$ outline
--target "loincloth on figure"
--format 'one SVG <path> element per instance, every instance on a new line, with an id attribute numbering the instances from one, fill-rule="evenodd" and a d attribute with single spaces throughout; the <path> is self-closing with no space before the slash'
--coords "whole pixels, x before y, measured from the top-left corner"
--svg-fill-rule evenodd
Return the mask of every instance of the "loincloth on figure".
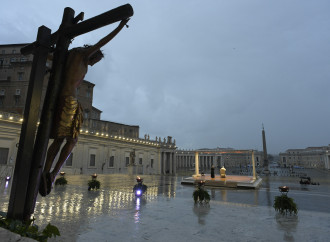
<path id="1" fill-rule="evenodd" d="M 80 129 L 83 122 L 83 113 L 82 108 L 80 104 L 76 98 L 72 96 L 63 96 L 59 101 L 53 127 L 54 127 L 51 133 L 50 138 L 63 137 L 68 137 L 77 138 L 80 132 Z"/>

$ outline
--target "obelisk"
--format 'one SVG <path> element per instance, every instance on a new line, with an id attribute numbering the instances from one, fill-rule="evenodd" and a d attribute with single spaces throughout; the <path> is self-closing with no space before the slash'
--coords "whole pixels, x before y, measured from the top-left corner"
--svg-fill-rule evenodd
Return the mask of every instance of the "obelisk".
<path id="1" fill-rule="evenodd" d="M 269 164 L 268 160 L 267 151 L 266 141 L 265 134 L 264 126 L 262 123 L 262 132 L 263 148 L 263 155 L 264 157 L 263 162 L 264 172 L 265 174 L 269 174 Z"/>

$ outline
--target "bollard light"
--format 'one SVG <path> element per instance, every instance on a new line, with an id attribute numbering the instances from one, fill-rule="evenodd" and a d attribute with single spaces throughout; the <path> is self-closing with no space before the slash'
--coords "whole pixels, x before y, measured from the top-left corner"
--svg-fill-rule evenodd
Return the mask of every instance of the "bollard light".
<path id="1" fill-rule="evenodd" d="M 279 190 L 283 195 L 283 193 L 287 194 L 289 191 L 289 187 L 285 186 L 281 186 L 280 188 L 279 186 Z"/>

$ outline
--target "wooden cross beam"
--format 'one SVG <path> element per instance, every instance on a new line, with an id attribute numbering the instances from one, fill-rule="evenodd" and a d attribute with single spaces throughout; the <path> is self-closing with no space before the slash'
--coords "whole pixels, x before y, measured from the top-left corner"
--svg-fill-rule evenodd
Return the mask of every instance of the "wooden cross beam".
<path id="1" fill-rule="evenodd" d="M 60 29 L 51 35 L 51 39 L 50 41 L 51 45 L 56 43 L 60 35 L 66 36 L 67 38 L 71 39 L 78 36 L 113 23 L 126 19 L 134 15 L 133 9 L 130 4 L 126 4 L 114 9 L 108 11 L 104 13 L 74 25 L 65 27 Z M 27 54 L 31 54 L 35 48 L 37 43 L 34 42 L 26 46 L 21 49 L 21 53 L 25 55 Z M 75 21 L 79 19 L 83 13 L 81 13 L 77 16 Z"/>
<path id="2" fill-rule="evenodd" d="M 58 31 L 50 35 L 50 31 L 44 30 L 47 27 L 39 27 L 45 33 L 43 38 L 47 38 L 47 44 L 42 44 L 40 39 L 20 49 L 22 54 L 34 54 L 33 64 L 29 83 L 28 91 L 33 99 L 27 99 L 25 107 L 24 120 L 22 127 L 13 180 L 7 216 L 9 218 L 25 221 L 29 220 L 34 211 L 36 201 L 40 182 L 40 178 L 42 171 L 48 146 L 50 132 L 53 124 L 53 118 L 57 100 L 60 90 L 64 67 L 66 60 L 66 55 L 72 38 L 118 21 L 126 19 L 133 15 L 133 10 L 130 4 L 126 4 L 85 21 L 78 23 L 83 17 L 83 12 L 74 18 L 74 10 L 68 7 L 64 9 L 62 21 Z M 42 82 L 45 71 L 46 60 L 50 47 L 55 44 L 57 44 L 54 53 L 52 70 L 49 81 L 41 115 L 40 122 L 35 140 L 34 139 L 36 121 L 39 116 Z M 36 110 L 30 113 L 29 110 Z M 34 101 L 39 99 L 39 103 Z M 38 52 L 41 47 L 43 48 Z"/>

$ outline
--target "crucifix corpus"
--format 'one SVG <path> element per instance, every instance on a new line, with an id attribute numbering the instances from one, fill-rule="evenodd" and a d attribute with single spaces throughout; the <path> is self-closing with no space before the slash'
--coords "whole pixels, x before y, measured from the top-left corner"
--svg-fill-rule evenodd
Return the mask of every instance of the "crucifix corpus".
<path id="1" fill-rule="evenodd" d="M 70 155 L 72 150 L 78 141 L 78 137 L 83 119 L 83 112 L 81 106 L 78 101 L 76 95 L 76 90 L 81 84 L 88 69 L 88 65 L 92 66 L 98 62 L 103 58 L 103 54 L 100 49 L 116 36 L 130 19 L 126 19 L 121 21 L 117 28 L 107 35 L 94 45 L 75 48 L 69 50 L 63 72 L 62 86 L 59 94 L 53 127 L 50 137 L 54 139 L 48 150 L 45 164 L 40 183 L 39 191 L 40 195 L 45 196 L 49 194 L 53 183 L 62 166 Z M 53 170 L 50 173 L 55 157 L 60 151 L 60 156 Z M 60 150 L 61 146 L 64 140 L 67 140 L 61 151 Z"/>
<path id="2" fill-rule="evenodd" d="M 7 217 L 27 221 L 33 214 L 38 191 L 42 197 L 49 194 L 56 176 L 71 153 L 78 140 L 80 126 L 83 122 L 82 109 L 76 97 L 76 88 L 80 86 L 88 69 L 88 65 L 92 66 L 103 58 L 103 54 L 100 48 L 110 42 L 125 26 L 134 12 L 130 4 L 126 4 L 85 21 L 83 21 L 84 12 L 74 17 L 74 10 L 70 8 L 65 8 L 60 29 L 51 35 L 49 29 L 44 26 L 39 27 L 37 41 L 22 48 L 21 54 L 34 54 L 23 123 L 21 133 L 8 210 Z M 75 48 L 67 50 L 73 38 L 101 27 L 114 23 L 120 21 L 119 25 L 110 33 L 93 45 Z M 36 120 L 38 120 L 43 76 L 45 72 L 47 57 L 51 57 L 53 62 L 39 125 L 35 140 L 33 135 L 36 131 Z M 52 171 L 51 170 L 55 157 L 59 153 L 59 158 Z M 49 138 L 54 139 L 47 152 Z M 61 146 L 65 139 L 66 143 L 61 150 Z M 49 55 L 52 49 L 53 55 Z"/>

